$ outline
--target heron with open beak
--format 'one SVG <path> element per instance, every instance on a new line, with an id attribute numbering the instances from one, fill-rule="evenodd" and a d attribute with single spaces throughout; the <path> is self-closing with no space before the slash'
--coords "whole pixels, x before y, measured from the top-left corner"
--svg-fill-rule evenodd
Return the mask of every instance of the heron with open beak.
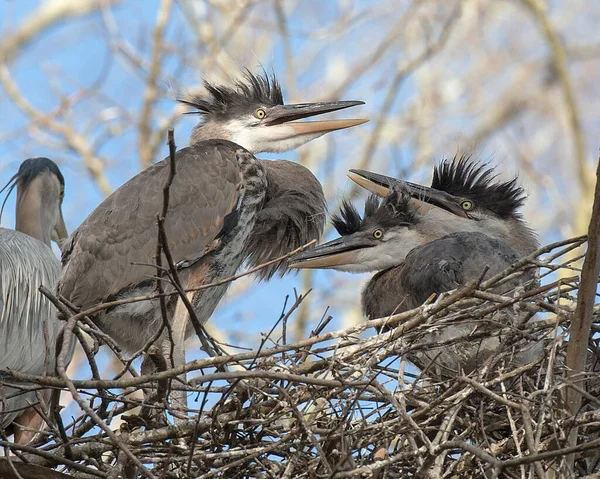
<path id="1" fill-rule="evenodd" d="M 205 82 L 205 93 L 184 100 L 201 118 L 191 135 L 191 145 L 176 152 L 176 174 L 170 189 L 170 201 L 165 223 L 168 246 L 183 286 L 200 322 L 206 322 L 227 290 L 228 283 L 202 290 L 198 287 L 231 277 L 245 260 L 254 265 L 276 258 L 320 236 L 324 225 L 326 207 L 321 185 L 308 169 L 289 161 L 260 160 L 253 155 L 263 152 L 281 152 L 294 149 L 327 133 L 359 125 L 368 121 L 360 119 L 336 119 L 320 121 L 303 121 L 312 117 L 360 105 L 363 101 L 343 101 L 284 104 L 281 87 L 274 76 L 248 73 L 228 86 Z M 153 293 L 156 286 L 154 260 L 157 241 L 156 215 L 162 208 L 161 190 L 169 173 L 169 162 L 165 159 L 153 165 L 128 181 L 100 204 L 73 234 L 63 252 L 63 271 L 57 290 L 73 303 L 84 310 L 102 302 Z M 158 300 L 121 305 L 94 315 L 95 323 L 129 352 L 143 349 L 164 325 Z M 174 296 L 166 304 L 175 342 L 173 365 L 182 365 L 185 360 L 183 342 L 194 331 L 183 303 Z M 261 272 L 264 279 L 285 270 L 286 263 L 276 263 Z M 163 334 L 164 355 L 170 356 L 170 345 Z M 173 291 L 166 283 L 165 291 Z"/>
<path id="2" fill-rule="evenodd" d="M 521 257 L 538 249 L 537 237 L 518 212 L 526 197 L 514 179 L 507 182 L 495 181 L 494 171 L 465 158 L 460 158 L 436 166 L 431 188 L 366 171 L 352 170 L 352 178 L 359 184 L 376 193 L 367 200 L 362 218 L 352 203 L 344 202 L 341 213 L 332 219 L 340 237 L 313 249 L 295 255 L 291 260 L 292 268 L 326 268 L 354 272 L 378 271 L 362 292 L 362 309 L 367 319 L 381 318 L 417 307 L 432 295 L 452 290 L 472 279 L 478 279 L 487 268 L 486 278 L 501 272 Z M 411 355 L 410 360 L 422 369 L 429 368 L 433 359 L 446 370 L 443 376 L 473 369 L 498 346 L 498 338 L 467 348 L 435 348 L 436 343 L 468 334 L 473 328 L 473 324 L 462 324 L 440 329 L 428 338 L 431 346 L 428 350 Z M 522 278 L 511 281 L 493 290 L 500 293 L 519 287 L 531 288 L 537 284 L 536 273 L 532 271 Z M 385 195 L 382 201 L 377 195 Z"/>

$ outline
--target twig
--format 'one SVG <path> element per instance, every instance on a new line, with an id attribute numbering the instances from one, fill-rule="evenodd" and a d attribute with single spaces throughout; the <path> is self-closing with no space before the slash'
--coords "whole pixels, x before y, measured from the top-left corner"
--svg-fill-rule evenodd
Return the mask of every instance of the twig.
<path id="1" fill-rule="evenodd" d="M 169 204 L 170 188 L 176 173 L 176 169 L 175 152 L 176 148 L 174 140 L 174 131 L 171 127 L 168 132 L 169 162 L 169 173 L 163 187 L 163 196 L 162 209 L 161 213 L 157 215 L 158 235 L 155 260 L 157 272 L 156 290 L 159 295 L 159 300 L 162 322 L 161 332 L 166 329 L 171 348 L 170 353 L 171 365 L 174 366 L 173 361 L 173 352 L 174 344 L 172 327 L 168 315 L 162 280 L 163 273 L 162 262 L 162 256 L 163 252 L 167 246 L 166 238 L 161 233 L 161 228 L 164 228 L 164 223 L 167 213 Z"/>
<path id="2" fill-rule="evenodd" d="M 106 195 L 111 194 L 111 187 L 103 171 L 104 167 L 102 161 L 98 158 L 85 138 L 74 130 L 71 126 L 60 122 L 54 119 L 49 115 L 45 115 L 34 108 L 20 92 L 17 85 L 13 80 L 8 69 L 5 64 L 0 63 L 0 82 L 7 94 L 21 111 L 32 119 L 36 123 L 41 126 L 46 128 L 51 132 L 63 138 L 68 144 L 82 159 L 91 176 L 95 181 L 101 191 Z"/>
<path id="3" fill-rule="evenodd" d="M 317 242 L 313 240 L 282 256 L 269 261 L 245 271 L 237 274 L 225 279 L 193 288 L 185 289 L 184 292 L 187 293 L 211 288 L 232 282 L 236 280 L 254 273 L 271 265 L 285 260 L 302 251 Z M 87 316 L 92 316 L 98 312 L 124 304 L 128 304 L 160 298 L 160 294 L 150 294 L 139 296 L 126 299 L 107 302 L 102 303 L 87 310 L 78 313 L 74 316 L 78 321 Z M 180 294 L 178 291 L 170 293 L 163 293 L 164 298 Z"/>
<path id="4" fill-rule="evenodd" d="M 575 93 L 568 70 L 568 61 L 565 49 L 562 42 L 550 23 L 548 17 L 543 10 L 543 3 L 539 0 L 521 0 L 532 14 L 536 22 L 540 28 L 551 51 L 553 67 L 558 77 L 563 94 L 575 150 L 574 157 L 576 162 L 580 187 L 583 193 L 583 198 L 591 198 L 592 184 L 589 178 L 586 164 L 585 145 L 582 126 L 575 97 Z"/>
<path id="5" fill-rule="evenodd" d="M 67 375 L 66 372 L 64 355 L 66 348 L 63 347 L 64 350 L 59 355 L 57 359 L 57 369 L 58 373 L 65 382 L 74 399 L 78 404 L 108 436 L 114 444 L 118 446 L 137 467 L 139 468 L 143 475 L 151 479 L 156 479 L 156 476 L 143 465 L 139 460 L 119 439 L 95 412 L 82 399 L 73 383 Z M 72 330 L 77 325 L 76 321 L 73 317 L 68 320 L 64 336 L 64 344 L 67 345 L 71 339 Z"/>

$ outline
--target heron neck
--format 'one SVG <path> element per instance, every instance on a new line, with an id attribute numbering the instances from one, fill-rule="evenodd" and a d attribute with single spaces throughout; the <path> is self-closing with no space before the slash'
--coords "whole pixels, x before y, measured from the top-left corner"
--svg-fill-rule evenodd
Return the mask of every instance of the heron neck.
<path id="1" fill-rule="evenodd" d="M 221 125 L 210 122 L 202 123 L 194 127 L 190 139 L 190 144 L 194 145 L 203 141 L 214 140 L 224 140 L 233 141 L 229 132 Z"/>
<path id="2" fill-rule="evenodd" d="M 51 247 L 51 239 L 52 227 L 48 218 L 43 215 L 44 208 L 43 199 L 39 188 L 35 187 L 39 179 L 35 179 L 28 187 L 23 188 L 19 185 L 17 193 L 16 212 L 16 230 L 33 237 Z"/>

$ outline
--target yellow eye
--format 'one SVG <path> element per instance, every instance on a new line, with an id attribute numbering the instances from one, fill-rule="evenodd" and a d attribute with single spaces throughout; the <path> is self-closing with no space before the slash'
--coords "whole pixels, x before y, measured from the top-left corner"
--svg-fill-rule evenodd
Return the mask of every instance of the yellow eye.
<path id="1" fill-rule="evenodd" d="M 471 201 L 467 200 L 466 200 L 461 203 L 461 207 L 466 211 L 469 211 L 473 209 L 473 204 Z"/>
<path id="2" fill-rule="evenodd" d="M 376 239 L 381 239 L 383 235 L 383 231 L 380 229 L 376 229 L 373 233 L 373 237 Z"/>
<path id="3" fill-rule="evenodd" d="M 266 112 L 262 109 L 258 109 L 255 114 L 255 115 L 258 119 L 262 119 L 266 116 Z"/>

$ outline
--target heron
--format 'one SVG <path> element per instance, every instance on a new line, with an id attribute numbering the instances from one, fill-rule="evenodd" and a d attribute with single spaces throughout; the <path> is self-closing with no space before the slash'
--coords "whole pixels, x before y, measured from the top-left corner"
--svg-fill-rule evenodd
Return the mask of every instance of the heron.
<path id="1" fill-rule="evenodd" d="M 16 231 L 0 227 L 0 370 L 11 370 L 36 375 L 53 374 L 55 366 L 55 344 L 62 324 L 56 317 L 56 310 L 49 300 L 38 291 L 40 284 L 52 289 L 60 274 L 60 262 L 51 249 L 51 241 L 61 244 L 68 236 L 61 209 L 64 193 L 64 179 L 57 165 L 47 158 L 29 158 L 22 163 L 18 171 L 1 191 L 9 188 L 7 198 L 16 186 L 17 191 L 16 212 Z M 43 425 L 42 417 L 35 411 L 39 404 L 34 391 L 26 391 L 0 383 L 0 429 L 14 434 L 15 442 L 21 444 L 29 442 Z M 47 404 L 50 398 L 50 391 L 44 390 L 41 394 L 42 400 Z M 72 355 L 72 349 L 67 355 L 67 363 Z"/>
<path id="2" fill-rule="evenodd" d="M 457 154 L 450 160 L 443 160 L 434 168 L 430 187 L 363 170 L 351 169 L 348 175 L 352 181 L 380 197 L 385 197 L 393 184 L 405 189 L 413 199 L 413 203 L 420 211 L 428 213 L 431 220 L 441 223 L 447 231 L 479 231 L 506 242 L 523 257 L 540 248 L 537 234 L 524 219 L 519 210 L 525 203 L 526 195 L 516 176 L 507 181 L 499 181 L 496 169 L 478 161 L 467 154 Z"/>
<path id="3" fill-rule="evenodd" d="M 292 268 L 330 268 L 351 272 L 377 271 L 363 290 L 361 299 L 363 314 L 370 319 L 382 318 L 420 306 L 432 295 L 452 290 L 468 281 L 497 274 L 538 248 L 537 237 L 518 212 L 525 199 L 524 191 L 518 186 L 515 178 L 507 182 L 495 181 L 494 171 L 465 157 L 443 162 L 434 169 L 432 187 L 427 187 L 361 170 L 352 170 L 352 178 L 375 193 L 367 199 L 362 217 L 351 203 L 344 200 L 340 214 L 333 216 L 333 224 L 341 237 L 292 257 Z M 468 372 L 479 366 L 499 345 L 497 337 L 467 348 L 462 345 L 435 348 L 436 343 L 467 335 L 472 332 L 473 322 L 440 329 L 430 335 L 427 349 L 409 354 L 410 360 L 421 369 L 430 368 L 434 359 L 440 376 L 456 375 L 460 370 Z M 491 289 L 500 294 L 518 287 L 531 288 L 537 284 L 535 272 L 531 271 L 522 277 Z M 535 358 L 539 348 L 532 348 L 519 358 L 520 363 Z M 378 195 L 386 194 L 381 201 Z"/>
<path id="4" fill-rule="evenodd" d="M 274 258 L 321 236 L 327 211 L 321 184 L 307 168 L 289 161 L 258 160 L 254 155 L 263 152 L 281 152 L 294 149 L 329 132 L 359 125 L 369 120 L 347 119 L 305 122 L 307 118 L 363 104 L 363 101 L 339 101 L 293 104 L 284 104 L 281 87 L 274 75 L 246 73 L 231 85 L 205 83 L 205 93 L 181 100 L 199 114 L 201 120 L 191 133 L 190 145 L 176 152 L 176 174 L 170 188 L 170 201 L 165 222 L 169 250 L 177 267 L 182 286 L 188 291 L 232 276 L 245 260 L 252 266 Z M 166 158 L 136 175 L 104 200 L 73 233 L 63 251 L 63 272 L 58 284 L 59 293 L 83 310 L 102 302 L 153 293 L 156 283 L 154 261 L 157 240 L 156 215 L 161 210 L 162 195 L 158 194 L 169 173 L 169 164 Z M 122 305 L 100 312 L 92 319 L 128 353 L 143 349 L 162 326 L 163 322 L 158 300 Z M 183 302 L 172 296 L 167 305 L 175 345 L 172 364 L 181 365 L 185 363 L 184 340 L 194 332 Z M 186 293 L 200 322 L 206 322 L 227 290 L 228 284 Z M 266 279 L 286 269 L 284 261 L 262 271 L 261 278 Z M 163 338 L 164 354 L 169 357 L 170 344 Z"/>

